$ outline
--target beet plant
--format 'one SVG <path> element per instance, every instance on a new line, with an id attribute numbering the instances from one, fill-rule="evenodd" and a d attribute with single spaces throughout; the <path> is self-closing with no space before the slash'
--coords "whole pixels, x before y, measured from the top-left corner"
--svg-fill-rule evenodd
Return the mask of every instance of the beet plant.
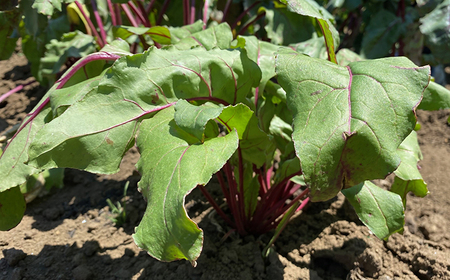
<path id="1" fill-rule="evenodd" d="M 366 60 L 344 48 L 335 54 L 341 40 L 332 15 L 314 1 L 293 0 L 283 4 L 284 12 L 308 22 L 322 44 L 326 59 L 307 56 L 291 47 L 281 46 L 261 40 L 254 36 L 236 36 L 236 30 L 226 23 L 206 25 L 207 20 L 194 22 L 184 6 L 186 22 L 184 27 L 164 27 L 158 36 L 147 37 L 151 18 L 140 18 L 140 28 L 120 28 L 125 39 L 135 36 L 133 42 L 120 39 L 105 43 L 106 34 L 96 36 L 102 49 L 83 57 L 69 68 L 28 115 L 4 149 L 0 161 L 1 182 L 0 189 L 0 229 L 7 230 L 15 226 L 23 216 L 25 203 L 18 187 L 32 174 L 51 168 L 74 168 L 102 174 L 117 173 L 122 158 L 131 147 L 137 146 L 140 156 L 137 168 L 142 177 L 137 186 L 147 202 L 146 211 L 133 236 L 136 244 L 158 260 L 167 261 L 186 259 L 194 265 L 202 250 L 203 232 L 189 217 L 184 206 L 186 196 L 197 186 L 229 227 L 242 235 L 256 235 L 274 231 L 269 247 L 285 227 L 291 216 L 309 203 L 328 200 L 342 192 L 351 203 L 362 222 L 377 236 L 383 239 L 403 229 L 406 194 L 411 191 L 418 196 L 425 196 L 428 191 L 420 175 L 417 163 L 422 158 L 415 133 L 416 119 L 415 112 L 418 106 L 432 110 L 447 105 L 448 91 L 431 82 L 429 66 L 418 67 L 405 56 Z M 369 180 L 382 179 L 395 172 L 395 181 L 389 191 L 378 187 Z M 213 176 L 217 177 L 224 197 L 212 197 L 207 185 Z M 260 9 L 258 13 L 249 17 L 247 28 L 263 15 L 270 16 L 272 11 Z M 131 53 L 140 48 L 147 49 L 141 53 Z M 208 14 L 208 0 L 203 9 Z M 227 207 L 220 207 L 224 199 Z"/>

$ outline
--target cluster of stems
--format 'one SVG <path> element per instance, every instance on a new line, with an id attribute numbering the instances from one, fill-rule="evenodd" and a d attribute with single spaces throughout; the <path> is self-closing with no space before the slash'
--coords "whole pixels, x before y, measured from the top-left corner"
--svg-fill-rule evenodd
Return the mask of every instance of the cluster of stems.
<path id="1" fill-rule="evenodd" d="M 239 147 L 237 151 L 238 159 L 238 166 L 234 167 L 228 161 L 224 166 L 216 175 L 225 199 L 232 217 L 231 219 L 218 204 L 205 187 L 199 186 L 201 191 L 213 207 L 229 226 L 237 230 L 238 233 L 243 236 L 250 234 L 258 235 L 269 231 L 276 228 L 279 224 L 284 214 L 292 207 L 298 206 L 293 213 L 301 210 L 305 207 L 309 200 L 309 189 L 301 190 L 301 186 L 292 182 L 290 179 L 295 176 L 301 174 L 301 172 L 292 174 L 281 181 L 277 183 L 273 183 L 273 167 L 267 168 L 257 168 L 253 164 L 253 174 L 257 177 L 259 185 L 259 194 L 256 207 L 246 204 L 244 180 L 244 168 L 241 149 Z M 240 176 L 234 176 L 237 172 Z"/>

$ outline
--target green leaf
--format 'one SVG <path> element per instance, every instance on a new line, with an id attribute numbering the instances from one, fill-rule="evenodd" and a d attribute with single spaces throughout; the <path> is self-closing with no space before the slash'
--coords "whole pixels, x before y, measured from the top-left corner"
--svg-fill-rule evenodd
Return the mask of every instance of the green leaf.
<path id="1" fill-rule="evenodd" d="M 311 57 L 324 59 L 326 60 L 328 56 L 326 47 L 325 42 L 323 38 L 312 38 L 308 40 L 294 45 L 291 45 L 297 52 L 302 53 Z"/>
<path id="2" fill-rule="evenodd" d="M 339 65 L 344 66 L 346 66 L 352 62 L 355 62 L 364 60 L 363 58 L 356 53 L 348 49 L 343 48 L 345 49 L 340 49 L 338 53 L 336 55 L 337 60 Z"/>
<path id="3" fill-rule="evenodd" d="M 24 198 L 21 192 L 19 187 L 16 187 L 0 192 L 0 231 L 6 231 L 11 229 L 18 225 L 22 219 L 25 212 L 26 207 L 26 203 Z"/>
<path id="4" fill-rule="evenodd" d="M 156 259 L 164 261 L 171 261 L 181 259 L 188 259 L 194 266 L 200 253 L 203 239 L 203 233 L 198 227 L 188 216 L 184 207 L 185 197 L 194 187 L 207 184 L 213 174 L 217 172 L 233 154 L 238 146 L 238 134 L 234 131 L 224 137 L 215 138 L 200 144 L 190 145 L 183 137 L 183 131 L 173 122 L 174 108 L 167 108 L 159 113 L 152 119 L 145 120 L 141 123 L 137 140 L 137 145 L 141 153 L 141 157 L 137 165 L 138 170 L 143 175 L 139 184 L 139 188 L 147 201 L 147 210 L 133 237 L 138 246 L 146 250 Z"/>
<path id="5" fill-rule="evenodd" d="M 425 44 L 431 51 L 431 55 L 424 55 L 424 59 L 426 63 L 438 64 L 450 62 L 450 52 L 448 52 L 450 44 L 450 33 L 448 32 L 449 28 L 448 15 L 450 11 L 450 0 L 445 0 L 440 3 L 433 11 L 421 19 L 420 31 L 425 35 Z"/>
<path id="6" fill-rule="evenodd" d="M 324 37 L 326 47 L 328 55 L 330 61 L 336 63 L 335 50 L 339 45 L 340 41 L 339 33 L 334 26 L 331 21 L 335 21 L 333 17 L 325 8 L 319 6 L 317 2 L 310 0 L 287 0 L 288 8 L 291 11 L 302 15 L 316 18 L 321 30 L 321 32 Z"/>
<path id="7" fill-rule="evenodd" d="M 21 125 L 23 128 L 8 145 L 3 152 L 0 158 L 0 174 L 2 174 L 2 179 L 0 185 L 0 192 L 3 192 L 11 188 L 19 185 L 25 182 L 26 178 L 30 175 L 37 173 L 41 170 L 23 163 L 28 160 L 28 155 L 27 151 L 31 142 L 37 133 L 45 123 L 47 121 L 51 118 L 51 107 L 47 104 L 41 112 L 32 121 L 25 125 Z M 29 116 L 23 120 L 26 121 L 30 118 Z M 31 113 L 37 109 L 35 108 Z"/>
<path id="8" fill-rule="evenodd" d="M 233 35 L 230 27 L 227 23 L 223 23 L 216 26 L 209 27 L 208 29 L 202 30 L 180 40 L 174 43 L 174 47 L 180 50 L 187 50 L 197 46 L 199 46 L 207 50 L 210 50 L 214 48 L 226 49 L 230 48 L 231 42 L 233 39 Z"/>
<path id="9" fill-rule="evenodd" d="M 271 140 L 271 137 L 258 128 L 258 120 L 255 116 L 253 111 L 250 108 L 243 104 L 237 104 L 237 105 L 224 108 L 218 119 L 227 129 L 230 132 L 236 129 L 240 140 L 240 146 L 244 160 L 254 163 L 257 167 L 261 167 L 268 160 L 272 160 L 272 156 L 275 148 Z"/>
<path id="10" fill-rule="evenodd" d="M 126 39 L 132 35 L 143 35 L 145 34 L 150 36 L 153 41 L 162 44 L 171 44 L 171 39 L 169 30 L 167 27 L 159 26 L 149 27 L 137 27 L 127 26 L 121 25 L 123 26 L 114 26 L 113 31 L 114 37 L 119 38 Z"/>
<path id="11" fill-rule="evenodd" d="M 414 110 L 422 97 L 422 93 L 429 81 L 429 67 L 418 67 L 405 58 L 388 58 L 370 61 L 354 62 L 345 67 L 336 65 L 319 59 L 312 58 L 292 52 L 279 54 L 277 60 L 278 81 L 287 93 L 287 104 L 294 116 L 294 128 L 293 137 L 296 153 L 300 160 L 306 182 L 310 184 L 312 201 L 317 201 L 331 199 L 343 188 L 356 185 L 366 180 L 384 178 L 398 167 L 400 160 L 397 150 L 398 147 L 414 128 L 416 122 Z"/>
<path id="12" fill-rule="evenodd" d="M 435 82 L 431 81 L 426 89 L 425 89 L 422 100 L 418 107 L 418 109 L 433 111 L 450 108 L 450 91 L 444 87 Z"/>
<path id="13" fill-rule="evenodd" d="M 276 9 L 266 9 L 266 14 L 265 18 L 267 23 L 264 28 L 265 28 L 268 37 L 274 45 L 288 45 L 304 41 L 310 39 L 316 30 L 314 25 L 316 21 L 306 16 L 302 16 L 295 13 L 291 12 L 286 8 L 278 8 Z"/>
<path id="14" fill-rule="evenodd" d="M 63 2 L 66 2 L 63 0 L 35 0 L 33 6 L 32 4 L 32 8 L 37 9 L 39 13 L 43 14 L 47 16 L 52 16 L 54 12 L 55 9 L 59 11 L 61 11 L 61 7 Z"/>
<path id="15" fill-rule="evenodd" d="M 239 51 L 214 50 L 207 52 L 203 49 L 196 49 L 184 51 L 151 48 L 147 53 L 124 57 L 116 61 L 96 87 L 89 90 L 79 85 L 74 90 L 89 91 L 84 97 L 65 110 L 63 114 L 48 123 L 38 134 L 30 149 L 30 159 L 29 164 L 43 168 L 68 167 L 81 169 L 96 173 L 115 173 L 124 154 L 132 145 L 137 126 L 142 119 L 150 117 L 156 112 L 168 106 L 172 106 L 178 99 L 201 98 L 215 98 L 226 103 L 242 102 L 252 87 L 259 84 L 260 72 L 256 65 Z"/>
<path id="16" fill-rule="evenodd" d="M 55 79 L 55 74 L 59 73 L 62 67 L 66 62 L 68 58 L 82 58 L 96 51 L 94 38 L 79 31 L 74 31 L 63 35 L 59 40 L 51 40 L 49 44 L 46 45 L 46 49 L 45 56 L 41 58 L 39 66 L 42 75 L 48 78 L 52 83 Z"/>
<path id="17" fill-rule="evenodd" d="M 404 27 L 402 24 L 402 19 L 389 11 L 381 9 L 371 19 L 365 30 L 362 45 L 361 55 L 366 58 L 370 59 L 383 57 L 389 54 L 393 44 L 397 42 L 400 36 L 405 32 Z"/>
<path id="18" fill-rule="evenodd" d="M 370 182 L 366 181 L 350 188 L 341 191 L 346 197 L 354 208 L 360 220 L 380 239 L 387 239 L 391 234 L 402 231 L 404 224 L 404 208 L 400 196 L 394 193 L 382 189 Z"/>
<path id="19" fill-rule="evenodd" d="M 417 134 L 414 130 L 401 144 L 398 149 L 398 153 L 401 159 L 401 163 L 397 170 L 394 172 L 396 176 L 390 190 L 391 192 L 399 194 L 402 199 L 404 207 L 406 207 L 406 197 L 408 192 L 413 192 L 415 196 L 423 197 L 428 194 L 427 184 L 424 182 L 422 177 L 418 168 L 418 161 L 422 159 L 422 153 L 421 153 L 417 138 Z"/>
<path id="20" fill-rule="evenodd" d="M 217 105 L 213 103 L 206 103 L 200 106 L 196 106 L 191 104 L 185 100 L 179 100 L 175 106 L 175 112 L 174 119 L 177 125 L 182 129 L 194 136 L 199 141 L 203 142 L 204 138 L 203 134 L 206 126 L 209 120 L 217 118 L 221 113 L 223 109 L 223 105 Z"/>
<path id="21" fill-rule="evenodd" d="M 190 25 L 185 25 L 181 27 L 168 27 L 171 35 L 170 37 L 171 39 L 171 43 L 174 44 L 178 42 L 182 39 L 192 36 L 195 33 L 199 32 L 203 30 L 203 20 L 199 20 L 194 23 Z"/>

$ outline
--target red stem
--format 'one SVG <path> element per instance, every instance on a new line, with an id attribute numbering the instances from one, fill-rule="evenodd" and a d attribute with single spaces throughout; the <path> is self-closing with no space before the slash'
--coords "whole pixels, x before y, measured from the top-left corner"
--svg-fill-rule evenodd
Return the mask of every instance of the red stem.
<path id="1" fill-rule="evenodd" d="M 160 25 L 161 22 L 163 18 L 164 14 L 166 11 L 168 7 L 168 5 L 170 1 L 171 0 L 165 0 L 162 7 L 157 20 L 156 23 L 156 25 Z"/>
<path id="2" fill-rule="evenodd" d="M 203 30 L 207 29 L 206 28 L 207 23 L 208 19 L 207 16 L 208 14 L 209 0 L 205 0 L 203 11 Z"/>
<path id="3" fill-rule="evenodd" d="M 235 228 L 235 225 L 223 211 L 220 207 L 215 201 L 203 185 L 198 185 L 199 188 L 202 193 L 207 199 L 212 206 L 221 217 L 233 228 Z"/>
<path id="4" fill-rule="evenodd" d="M 235 29 L 238 24 L 242 19 L 244 16 L 248 14 L 251 9 L 252 9 L 257 5 L 261 3 L 261 1 L 256 1 L 249 7 L 240 14 L 235 21 L 231 27 L 232 30 Z"/>
<path id="5" fill-rule="evenodd" d="M 151 0 L 151 1 L 145 10 L 145 14 L 148 16 L 149 15 L 154 4 L 156 0 Z"/>
<path id="6" fill-rule="evenodd" d="M 195 6 L 196 2 L 195 0 L 191 0 L 190 11 L 190 24 L 193 24 L 195 21 L 195 15 L 196 11 Z"/>
<path id="7" fill-rule="evenodd" d="M 75 1 L 75 3 L 82 14 L 82 15 L 86 20 L 93 33 L 96 38 L 96 41 L 100 48 L 102 48 L 104 47 L 104 43 L 101 38 L 92 22 L 89 17 L 87 17 L 86 13 L 85 13 L 81 4 L 77 1 Z"/>
<path id="8" fill-rule="evenodd" d="M 184 25 L 188 25 L 189 24 L 190 16 L 190 9 L 189 0 L 183 0 L 183 21 Z"/>
<path id="9" fill-rule="evenodd" d="M 232 0 L 227 0 L 227 2 L 223 11 L 223 15 L 222 20 L 221 22 L 225 22 L 227 14 L 228 14 L 228 11 L 231 4 Z"/>
<path id="10" fill-rule="evenodd" d="M 91 3 L 96 21 L 98 26 L 100 30 L 101 37 L 104 44 L 104 46 L 107 42 L 107 38 L 103 23 L 101 18 L 98 12 L 97 3 L 96 5 L 96 0 L 91 0 Z"/>
<path id="11" fill-rule="evenodd" d="M 139 1 L 137 1 L 137 5 L 138 5 L 140 13 L 143 17 L 145 21 L 147 27 L 152 27 L 152 26 L 148 18 L 148 14 L 144 6 L 144 2 L 141 0 Z"/>
<path id="12" fill-rule="evenodd" d="M 225 182 L 223 178 L 222 172 L 219 170 L 216 174 L 216 176 L 218 180 L 220 185 L 225 198 L 227 202 L 230 201 L 229 191 L 227 189 Z"/>
<path id="13" fill-rule="evenodd" d="M 245 25 L 239 32 L 237 35 L 241 35 L 242 34 L 247 30 L 249 26 L 264 16 L 265 16 L 266 12 L 265 11 L 263 12 L 262 13 L 257 15 L 257 17 L 253 20 L 252 20 Z"/>
<path id="14" fill-rule="evenodd" d="M 244 189 L 244 172 L 243 163 L 242 152 L 240 147 L 238 147 L 238 162 L 239 182 L 239 193 L 238 191 L 239 204 L 241 211 L 240 210 L 241 218 L 242 220 L 246 220 L 245 209 Z M 250 219 L 250 216 L 246 218 Z"/>
<path id="15" fill-rule="evenodd" d="M 29 85 L 37 81 L 35 80 L 33 80 L 29 82 L 18 86 L 4 94 L 0 96 L 0 103 L 1 103 L 7 98 L 11 95 L 23 89 L 24 87 Z"/>
<path id="16" fill-rule="evenodd" d="M 145 18 L 143 14 L 141 12 L 133 3 L 134 2 L 129 1 L 127 4 L 142 23 L 145 27 L 151 27 L 148 18 Z"/>
<path id="17" fill-rule="evenodd" d="M 115 26 L 117 26 L 116 14 L 114 10 L 113 4 L 112 4 L 111 0 L 107 0 L 107 3 L 111 18 L 112 24 Z"/>
<path id="18" fill-rule="evenodd" d="M 227 162 L 224 167 L 224 170 L 228 179 L 230 198 L 230 200 L 229 205 L 236 222 L 236 227 L 240 235 L 246 235 L 246 232 L 244 228 L 239 207 L 236 201 L 237 191 L 237 185 L 234 176 L 233 176 L 230 164 Z"/>
<path id="19" fill-rule="evenodd" d="M 120 9 L 120 5 L 117 3 L 115 3 L 113 4 L 116 15 L 115 15 L 116 17 L 117 25 L 122 25 L 122 21 Z"/>

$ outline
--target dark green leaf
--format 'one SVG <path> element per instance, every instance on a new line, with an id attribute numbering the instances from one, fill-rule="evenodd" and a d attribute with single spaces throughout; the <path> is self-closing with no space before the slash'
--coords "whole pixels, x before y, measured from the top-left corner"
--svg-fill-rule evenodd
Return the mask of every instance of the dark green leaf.
<path id="1" fill-rule="evenodd" d="M 372 17 L 367 27 L 366 27 L 362 43 L 362 47 L 361 54 L 362 56 L 370 59 L 383 57 L 389 54 L 393 44 L 398 41 L 399 37 L 405 32 L 404 28 L 402 24 L 402 19 L 389 11 L 381 9 Z"/>
<path id="2" fill-rule="evenodd" d="M 420 109 L 431 111 L 446 109 L 450 108 L 450 91 L 446 88 L 434 82 L 430 82 L 427 88 L 425 89 L 422 100 L 418 107 Z"/>
<path id="3" fill-rule="evenodd" d="M 277 60 L 277 70 L 279 84 L 286 90 L 288 100 L 287 105 L 294 115 L 294 127 L 293 138 L 297 155 L 300 159 L 306 182 L 310 184 L 312 201 L 331 199 L 343 188 L 353 186 L 367 180 L 383 178 L 395 170 L 401 162 L 396 149 L 414 128 L 416 122 L 414 110 L 422 97 L 422 93 L 429 80 L 429 67 L 418 67 L 405 58 L 387 58 L 378 60 L 354 62 L 345 67 L 340 66 L 318 59 L 312 58 L 292 52 L 279 54 Z"/>
<path id="4" fill-rule="evenodd" d="M 401 158 L 401 163 L 397 170 L 394 172 L 396 176 L 393 184 L 391 188 L 391 192 L 398 193 L 401 197 L 405 208 L 406 206 L 406 197 L 408 192 L 413 192 L 416 196 L 423 197 L 428 194 L 427 184 L 423 180 L 418 168 L 418 161 L 422 159 L 422 155 L 420 149 L 417 138 L 417 134 L 414 130 L 401 144 L 398 149 L 398 153 Z"/>
<path id="5" fill-rule="evenodd" d="M 212 174 L 216 173 L 234 153 L 238 146 L 238 138 L 236 130 L 224 137 L 216 138 L 206 141 L 202 144 L 190 145 L 183 137 L 184 133 L 173 121 L 174 112 L 173 108 L 167 108 L 159 113 L 152 119 L 144 120 L 140 126 L 137 141 L 137 145 L 141 153 L 141 157 L 137 165 L 138 170 L 143 175 L 139 184 L 139 188 L 147 201 L 147 210 L 133 237 L 138 246 L 148 251 L 151 255 L 159 260 L 170 261 L 181 259 L 188 259 L 194 266 L 200 253 L 203 239 L 203 233 L 198 227 L 188 216 L 184 207 L 185 197 L 194 188 L 198 185 L 205 185 L 211 178 Z"/>
<path id="6" fill-rule="evenodd" d="M 6 60 L 11 56 L 15 49 L 18 38 L 10 38 L 13 32 L 15 27 L 18 23 L 17 18 L 21 15 L 14 11 L 10 11 L 6 12 L 0 12 L 0 60 Z"/>
<path id="7" fill-rule="evenodd" d="M 354 208 L 360 220 L 380 239 L 386 239 L 393 233 L 402 231 L 404 224 L 404 211 L 402 202 L 400 196 L 394 193 L 382 189 L 370 182 L 366 181 L 350 188 L 341 191 L 346 197 Z"/>
<path id="8" fill-rule="evenodd" d="M 209 120 L 217 118 L 221 113 L 223 109 L 222 105 L 220 106 L 213 103 L 206 103 L 200 106 L 196 106 L 191 104 L 185 100 L 179 100 L 175 106 L 175 112 L 174 119 L 176 123 L 179 127 L 197 138 L 197 140 L 203 142 L 205 136 L 203 136 L 206 125 L 209 121 Z"/>
<path id="9" fill-rule="evenodd" d="M 0 192 L 0 231 L 4 231 L 9 230 L 15 227 L 21 221 L 25 211 L 26 207 L 25 200 L 21 192 L 19 187 L 16 187 Z"/>

